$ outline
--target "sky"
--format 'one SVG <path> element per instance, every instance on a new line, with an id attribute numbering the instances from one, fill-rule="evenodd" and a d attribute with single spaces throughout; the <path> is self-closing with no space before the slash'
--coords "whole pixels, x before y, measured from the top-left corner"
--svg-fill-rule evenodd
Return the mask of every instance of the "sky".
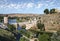
<path id="1" fill-rule="evenodd" d="M 17 13 L 25 13 L 29 14 L 27 13 L 38 14 L 44 14 L 43 10 L 44 12 L 44 8 L 45 10 L 46 8 L 50 10 L 51 9 L 53 8 L 60 9 L 60 0 L 0 0 L 0 14 L 4 14 Z"/>

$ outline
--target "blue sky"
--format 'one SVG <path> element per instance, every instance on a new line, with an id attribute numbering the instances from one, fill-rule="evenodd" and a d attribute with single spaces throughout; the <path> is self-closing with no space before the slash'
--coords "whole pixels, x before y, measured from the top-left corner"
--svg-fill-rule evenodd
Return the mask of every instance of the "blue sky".
<path id="1" fill-rule="evenodd" d="M 44 12 L 43 13 L 44 9 L 48 8 L 49 10 L 53 8 L 60 9 L 60 0 L 0 0 L 0 14 L 4 14 L 17 13 L 28 13 L 39 14 L 43 14 Z"/>

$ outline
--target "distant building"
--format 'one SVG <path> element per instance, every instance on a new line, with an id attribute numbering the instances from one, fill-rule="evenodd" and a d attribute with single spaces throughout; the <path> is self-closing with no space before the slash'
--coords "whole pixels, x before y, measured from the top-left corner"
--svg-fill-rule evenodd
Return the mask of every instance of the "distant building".
<path id="1" fill-rule="evenodd" d="M 59 9 L 55 9 L 55 12 L 60 13 L 60 10 Z"/>
<path id="2" fill-rule="evenodd" d="M 7 14 L 4 18 L 4 24 L 7 24 L 8 22 L 8 16 Z"/>

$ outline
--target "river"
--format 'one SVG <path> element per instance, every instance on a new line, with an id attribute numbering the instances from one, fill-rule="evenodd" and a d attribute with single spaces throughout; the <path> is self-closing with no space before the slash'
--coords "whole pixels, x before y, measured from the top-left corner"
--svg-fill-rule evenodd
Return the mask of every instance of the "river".
<path id="1" fill-rule="evenodd" d="M 17 23 L 17 20 L 15 19 L 10 19 L 9 18 L 8 23 L 11 24 Z"/>
<path id="2" fill-rule="evenodd" d="M 23 36 L 19 33 L 16 34 L 15 32 L 14 34 L 16 38 L 16 41 L 19 41 L 20 37 L 21 37 Z M 17 20 L 15 19 L 10 19 L 8 20 L 9 24 L 13 24 L 17 23 Z M 17 31 L 18 29 L 18 31 L 22 29 L 22 27 L 18 26 Z"/>

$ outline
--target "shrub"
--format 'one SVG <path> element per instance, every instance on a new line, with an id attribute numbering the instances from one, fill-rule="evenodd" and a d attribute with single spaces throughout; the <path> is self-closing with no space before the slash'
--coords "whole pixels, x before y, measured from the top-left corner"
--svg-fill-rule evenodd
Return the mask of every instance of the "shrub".
<path id="1" fill-rule="evenodd" d="M 49 14 L 49 10 L 47 9 L 45 9 L 44 12 L 45 14 Z"/>
<path id="2" fill-rule="evenodd" d="M 44 34 L 40 35 L 40 33 L 38 37 L 39 41 L 49 41 L 49 35 L 48 34 Z"/>
<path id="3" fill-rule="evenodd" d="M 0 29 L 0 41 L 15 41 L 15 36 L 13 35 L 14 34 L 6 30 L 2 29 Z"/>
<path id="4" fill-rule="evenodd" d="M 23 26 L 22 24 L 22 29 L 25 29 L 26 27 L 25 23 Z"/>
<path id="5" fill-rule="evenodd" d="M 4 18 L 4 16 L 0 16 L 0 22 L 2 22 Z"/>
<path id="6" fill-rule="evenodd" d="M 56 13 L 55 9 L 51 9 L 50 12 L 50 14 L 52 14 Z"/>
<path id="7" fill-rule="evenodd" d="M 46 30 L 45 29 L 44 27 L 45 27 L 43 23 L 39 22 L 37 22 L 37 25 L 38 29 L 42 30 Z"/>
<path id="8" fill-rule="evenodd" d="M 8 30 L 11 31 L 17 30 L 15 29 L 17 28 L 13 25 L 8 24 L 7 27 L 8 25 Z"/>
<path id="9" fill-rule="evenodd" d="M 27 38 L 21 37 L 19 41 L 30 41 L 26 39 Z"/>

